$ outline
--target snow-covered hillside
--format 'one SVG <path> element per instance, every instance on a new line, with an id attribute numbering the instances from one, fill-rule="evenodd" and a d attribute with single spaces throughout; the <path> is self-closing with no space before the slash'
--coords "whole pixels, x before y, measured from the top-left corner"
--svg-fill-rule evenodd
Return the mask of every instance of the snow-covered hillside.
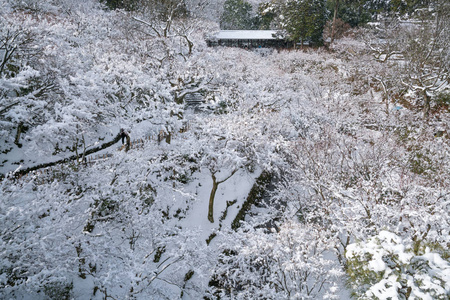
<path id="1" fill-rule="evenodd" d="M 337 40 L 329 49 L 279 50 L 263 56 L 251 50 L 206 46 L 204 35 L 217 29 L 217 24 L 198 15 L 158 23 L 150 11 L 111 11 L 92 0 L 20 1 L 0 0 L 0 57 L 3 67 L 0 80 L 0 299 L 298 299 L 399 298 L 446 299 L 450 293 L 449 245 L 450 241 L 450 166 L 449 109 L 442 86 L 424 116 L 423 96 L 408 85 L 397 86 L 407 57 L 390 63 L 375 58 L 367 40 L 372 32 L 360 31 L 352 37 Z M 119 131 L 123 128 L 135 144 L 127 151 L 121 146 Z M 191 94 L 200 99 L 195 105 L 186 103 Z"/>

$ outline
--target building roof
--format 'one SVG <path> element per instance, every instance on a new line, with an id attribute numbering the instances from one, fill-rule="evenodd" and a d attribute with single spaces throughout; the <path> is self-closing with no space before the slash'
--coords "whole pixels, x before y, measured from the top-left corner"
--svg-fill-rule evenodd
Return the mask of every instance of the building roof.
<path id="1" fill-rule="evenodd" d="M 274 40 L 280 38 L 279 33 L 275 30 L 222 30 L 215 34 L 214 38 L 221 40 Z"/>

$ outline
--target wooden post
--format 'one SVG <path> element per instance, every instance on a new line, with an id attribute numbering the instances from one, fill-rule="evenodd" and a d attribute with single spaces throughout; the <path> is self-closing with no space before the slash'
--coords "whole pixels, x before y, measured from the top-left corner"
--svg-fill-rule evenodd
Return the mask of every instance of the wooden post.
<path id="1" fill-rule="evenodd" d="M 14 144 L 16 144 L 20 149 L 22 146 L 22 144 L 20 142 L 20 137 L 23 130 L 24 125 L 23 122 L 20 122 L 18 125 L 15 138 Z"/>
<path id="2" fill-rule="evenodd" d="M 158 140 L 158 143 L 160 143 L 164 137 L 164 131 L 163 130 L 159 130 L 161 131 L 159 132 L 157 140 Z"/>
<path id="3" fill-rule="evenodd" d="M 126 152 L 130 149 L 131 145 L 131 140 L 129 134 L 123 129 L 121 129 L 120 132 L 122 140 L 122 144 L 124 144 L 124 139 L 126 139 L 126 145 L 125 150 Z"/>

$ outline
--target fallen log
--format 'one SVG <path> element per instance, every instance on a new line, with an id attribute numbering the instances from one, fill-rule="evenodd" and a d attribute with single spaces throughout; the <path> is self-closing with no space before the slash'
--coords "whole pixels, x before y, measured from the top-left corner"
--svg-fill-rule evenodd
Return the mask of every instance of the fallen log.
<path id="1" fill-rule="evenodd" d="M 80 155 L 73 155 L 66 158 L 61 159 L 53 162 L 45 163 L 37 165 L 24 169 L 20 169 L 13 173 L 13 176 L 17 178 L 24 176 L 30 172 L 38 170 L 44 168 L 51 167 L 56 165 L 66 163 L 78 159 Z M 115 136 L 113 140 L 102 144 L 96 147 L 86 150 L 84 156 L 86 156 L 98 152 L 111 146 L 115 144 L 121 140 L 122 136 L 122 131 Z M 0 180 L 4 179 L 6 175 L 4 174 L 0 174 Z M 128 143 L 128 138 L 127 141 Z"/>

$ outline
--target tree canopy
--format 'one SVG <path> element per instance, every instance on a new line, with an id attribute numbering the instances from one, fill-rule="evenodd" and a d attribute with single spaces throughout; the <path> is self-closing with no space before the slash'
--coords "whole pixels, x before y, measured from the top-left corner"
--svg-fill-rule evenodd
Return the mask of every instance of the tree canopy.
<path id="1" fill-rule="evenodd" d="M 282 9 L 281 22 L 282 27 L 289 33 L 291 39 L 296 42 L 299 42 L 301 45 L 306 42 L 310 42 L 316 44 L 321 42 L 323 29 L 325 25 L 327 16 L 325 1 L 321 0 L 308 1 L 300 0 L 291 0 L 286 2 Z"/>
<path id="2" fill-rule="evenodd" d="M 211 17 L 224 3 L 192 0 L 160 2 L 184 5 L 147 6 L 142 9 L 107 9 L 98 0 L 0 1 L 0 216 L 0 299 L 300 299 L 400 298 L 445 298 L 449 293 L 450 168 L 449 35 L 448 1 L 438 0 L 427 9 L 418 9 L 405 20 L 406 15 L 371 24 L 335 41 L 327 47 L 305 47 L 301 49 L 246 49 L 231 47 L 207 47 L 205 36 L 219 31 L 219 17 Z M 284 8 L 279 1 L 264 7 L 272 27 L 283 20 Z M 322 16 L 325 11 L 323 3 L 292 1 L 292 5 Z M 300 22 L 299 39 L 313 39 L 316 32 Z M 130 138 L 130 143 L 120 147 L 120 137 Z M 248 1 L 254 8 L 263 1 Z M 314 20 L 305 14 L 299 20 Z"/>

